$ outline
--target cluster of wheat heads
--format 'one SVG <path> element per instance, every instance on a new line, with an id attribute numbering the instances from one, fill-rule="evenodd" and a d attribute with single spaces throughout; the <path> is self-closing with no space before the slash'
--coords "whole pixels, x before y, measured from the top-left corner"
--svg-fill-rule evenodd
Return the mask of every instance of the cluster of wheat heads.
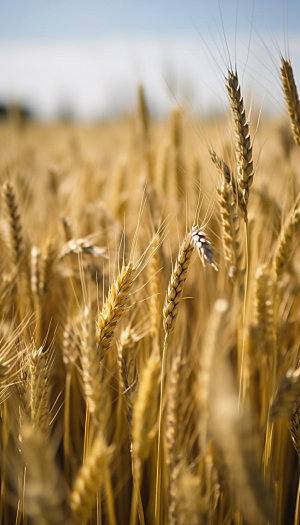
<path id="1" fill-rule="evenodd" d="M 299 99 L 290 61 L 282 59 L 281 75 L 292 131 L 280 121 L 263 121 L 256 135 L 257 151 L 263 143 L 258 168 L 237 71 L 228 71 L 226 82 L 230 112 L 224 120 L 203 124 L 210 147 L 193 134 L 190 123 L 181 110 L 174 110 L 169 122 L 151 122 L 143 88 L 138 89 L 138 116 L 96 126 L 31 124 L 21 129 L 16 121 L 0 126 L 0 163 L 2 191 L 0 231 L 1 256 L 0 387 L 0 524 L 98 524 L 121 525 L 299 523 L 300 500 L 298 456 L 300 452 L 299 407 L 300 382 L 299 361 L 300 310 L 299 263 L 296 256 L 300 228 L 299 187 Z M 229 119 L 234 129 L 231 139 L 215 145 L 215 137 L 227 129 Z"/>

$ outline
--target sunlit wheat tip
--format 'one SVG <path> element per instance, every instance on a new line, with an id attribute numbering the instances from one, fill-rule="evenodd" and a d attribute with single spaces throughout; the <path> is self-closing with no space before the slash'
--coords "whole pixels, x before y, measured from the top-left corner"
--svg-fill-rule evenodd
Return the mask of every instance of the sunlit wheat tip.
<path id="1" fill-rule="evenodd" d="M 218 269 L 216 264 L 214 258 L 211 246 L 211 242 L 208 240 L 207 236 L 202 229 L 195 225 L 191 232 L 191 236 L 193 245 L 197 248 L 201 259 L 204 265 L 209 263 L 217 272 Z"/>

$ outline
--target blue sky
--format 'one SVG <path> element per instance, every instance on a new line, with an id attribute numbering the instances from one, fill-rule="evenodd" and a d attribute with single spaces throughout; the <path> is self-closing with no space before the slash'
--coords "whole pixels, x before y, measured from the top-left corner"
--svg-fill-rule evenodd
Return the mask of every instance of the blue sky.
<path id="1" fill-rule="evenodd" d="M 109 34 L 114 34 L 189 35 L 197 32 L 206 33 L 213 32 L 220 27 L 220 14 L 218 0 L 106 0 L 5 0 L 1 3 L 0 34 L 0 40 L 21 40 L 25 39 L 85 37 L 99 37 Z M 289 32 L 299 32 L 300 8 L 300 0 L 220 0 L 221 11 L 226 32 L 234 32 L 236 13 L 238 17 L 237 25 L 239 33 L 248 30 L 253 13 L 253 25 L 257 31 L 270 32 L 283 31 L 286 24 L 286 16 L 288 12 Z"/>
<path id="2" fill-rule="evenodd" d="M 218 0 L 105 0 L 6 0 L 1 2 L 0 31 L 0 100 L 19 100 L 34 108 L 38 114 L 51 119 L 62 107 L 71 109 L 77 116 L 88 119 L 115 114 L 135 108 L 137 83 L 143 83 L 151 105 L 157 112 L 167 112 L 176 104 L 187 103 L 191 110 L 205 112 L 226 108 L 226 94 L 224 88 L 224 75 L 229 62 L 226 58 L 224 35 L 222 31 L 221 14 L 231 59 L 237 56 L 238 67 L 249 93 L 259 106 L 276 111 L 283 109 L 278 70 L 281 52 L 285 54 L 285 42 L 289 43 L 289 49 L 297 79 L 300 74 L 300 0 L 220 0 L 220 9 Z"/>

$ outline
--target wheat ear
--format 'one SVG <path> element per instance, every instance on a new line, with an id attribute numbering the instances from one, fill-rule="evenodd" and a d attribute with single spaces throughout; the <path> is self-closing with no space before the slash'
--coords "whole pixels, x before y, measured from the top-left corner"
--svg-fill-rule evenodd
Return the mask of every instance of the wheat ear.
<path id="1" fill-rule="evenodd" d="M 106 444 L 102 434 L 98 434 L 87 455 L 84 463 L 77 475 L 70 498 L 71 508 L 75 519 L 80 522 L 88 519 L 96 503 L 96 495 L 105 479 L 112 457 L 114 448 Z"/>
<path id="2" fill-rule="evenodd" d="M 294 409 L 290 418 L 290 427 L 292 439 L 295 449 L 298 455 L 299 461 L 300 459 L 300 403 L 298 403 L 295 409 Z"/>
<path id="3" fill-rule="evenodd" d="M 188 232 L 181 245 L 179 251 L 170 279 L 166 296 L 163 312 L 163 321 L 166 339 L 175 327 L 175 320 L 177 316 L 179 303 L 183 292 L 183 288 L 186 280 L 191 257 L 194 249 L 194 245 L 192 242 L 191 232 Z"/>
<path id="4" fill-rule="evenodd" d="M 21 356 L 22 361 L 20 371 L 20 379 L 18 383 L 18 390 L 20 401 L 20 406 L 22 410 L 20 412 L 21 422 L 24 417 L 29 421 L 33 428 L 40 432 L 45 438 L 49 435 L 51 428 L 51 413 L 50 398 L 51 394 L 50 373 L 54 357 L 52 347 L 46 350 L 41 346 L 38 350 L 34 344 L 26 346 L 26 350 Z"/>
<path id="5" fill-rule="evenodd" d="M 245 220 L 247 220 L 247 207 L 244 198 L 243 194 L 238 184 L 232 171 L 224 160 L 218 155 L 216 153 L 213 149 L 210 149 L 210 153 L 211 159 L 214 164 L 225 180 L 232 188 L 233 193 L 234 197 L 237 201 L 242 213 Z"/>
<path id="6" fill-rule="evenodd" d="M 240 293 L 243 294 L 243 276 L 244 272 L 242 266 L 243 253 L 241 247 L 239 236 L 239 219 L 237 214 L 237 210 L 233 195 L 232 187 L 226 182 L 224 182 L 218 191 L 222 224 L 225 258 L 228 268 L 229 276 L 239 287 Z"/>
<path id="7" fill-rule="evenodd" d="M 274 268 L 278 279 L 280 278 L 286 269 L 289 261 L 290 261 L 293 251 L 295 242 L 295 238 L 300 226 L 300 207 L 299 209 L 294 210 L 287 222 L 285 226 L 282 230 L 277 248 L 274 255 Z"/>
<path id="8" fill-rule="evenodd" d="M 238 182 L 244 193 L 245 206 L 247 206 L 249 195 L 250 186 L 252 185 L 254 173 L 253 169 L 252 148 L 249 131 L 249 126 L 246 117 L 243 98 L 241 92 L 237 72 L 228 71 L 228 74 L 226 80 L 226 85 L 229 97 L 235 125 L 236 153 L 238 176 Z"/>
<path id="9" fill-rule="evenodd" d="M 274 296 L 273 285 L 267 265 L 264 265 L 259 267 L 256 273 L 256 314 L 260 345 L 266 355 L 268 351 L 270 349 L 272 344 L 273 330 L 274 306 Z"/>
<path id="10" fill-rule="evenodd" d="M 137 384 L 136 378 L 132 380 L 131 366 L 134 362 L 134 369 L 135 367 L 135 344 L 139 337 L 135 335 L 133 330 L 129 326 L 124 330 L 122 332 L 120 338 L 117 344 L 118 356 L 117 362 L 119 374 L 119 384 L 122 396 L 125 398 L 127 422 L 128 424 L 128 433 L 130 442 L 132 442 L 132 433 L 131 429 L 132 425 L 133 400 Z"/>
<path id="11" fill-rule="evenodd" d="M 48 241 L 46 245 L 46 252 L 43 258 L 43 270 L 42 274 L 41 285 L 42 292 L 45 296 L 50 290 L 50 284 L 52 279 L 54 266 L 57 259 L 57 251 L 55 246 L 52 242 Z"/>
<path id="12" fill-rule="evenodd" d="M 68 242 L 69 241 L 75 237 L 73 225 L 70 217 L 68 216 L 62 216 L 61 219 L 62 224 L 66 241 Z"/>
<path id="13" fill-rule="evenodd" d="M 165 334 L 161 370 L 160 403 L 159 412 L 158 435 L 158 451 L 156 477 L 155 500 L 155 515 L 157 518 L 159 511 L 160 484 L 161 441 L 162 413 L 164 382 L 166 363 L 167 348 L 170 335 L 174 328 L 180 300 L 181 299 L 193 250 L 197 249 L 204 266 L 207 263 L 217 270 L 212 251 L 211 244 L 203 230 L 199 226 L 195 225 L 186 235 L 180 247 L 178 255 L 170 278 L 163 311 L 163 322 Z"/>
<path id="14" fill-rule="evenodd" d="M 198 226 L 194 226 L 191 231 L 187 233 L 180 247 L 178 255 L 170 278 L 163 311 L 163 321 L 166 340 L 174 328 L 175 320 L 177 316 L 179 304 L 183 291 L 191 258 L 194 248 L 197 248 L 198 251 L 203 264 L 209 264 L 216 270 L 217 270 L 212 251 L 211 244 L 203 230 Z"/>
<path id="15" fill-rule="evenodd" d="M 9 181 L 4 184 L 4 196 L 6 204 L 10 219 L 10 230 L 11 238 L 13 249 L 13 255 L 14 261 L 17 266 L 20 264 L 24 251 L 24 242 L 23 238 L 21 220 L 16 199 L 16 197 L 13 186 Z"/>
<path id="16" fill-rule="evenodd" d="M 29 382 L 31 420 L 33 427 L 41 431 L 44 435 L 48 435 L 51 429 L 50 425 L 51 421 L 50 400 L 51 389 L 50 386 L 50 372 L 53 360 L 53 350 L 51 349 L 45 350 L 42 346 L 38 349 L 32 347 L 29 360 L 29 372 L 27 378 Z"/>
<path id="17" fill-rule="evenodd" d="M 104 389 L 101 366 L 99 353 L 94 332 L 94 324 L 90 317 L 90 312 L 88 307 L 85 308 L 82 328 L 82 334 L 80 352 L 83 384 L 86 402 L 91 414 L 93 414 L 95 423 L 99 424 L 104 421 L 106 412 L 104 409 L 105 405 L 104 398 Z"/>
<path id="18" fill-rule="evenodd" d="M 295 141 L 300 147 L 300 104 L 298 95 L 297 88 L 294 77 L 292 66 L 289 60 L 287 60 L 282 57 L 281 60 L 281 76 L 282 84 L 287 106 L 293 135 Z"/>
<path id="19" fill-rule="evenodd" d="M 73 254 L 86 254 L 91 255 L 95 257 L 107 257 L 105 248 L 99 247 L 91 243 L 91 241 L 87 238 L 72 238 L 66 242 L 61 251 L 59 255 L 59 261 L 68 255 Z"/>
<path id="20" fill-rule="evenodd" d="M 100 346 L 101 358 L 109 349 L 113 339 L 116 326 L 122 315 L 125 309 L 128 298 L 136 273 L 136 268 L 131 264 L 126 265 L 128 266 L 123 265 L 119 274 L 115 282 L 111 286 L 106 300 L 99 315 L 97 326 L 97 338 Z"/>
<path id="21" fill-rule="evenodd" d="M 172 165 L 177 193 L 178 200 L 185 194 L 186 188 L 186 180 L 184 174 L 185 170 L 184 163 L 182 152 L 182 124 L 181 126 L 182 114 L 180 108 L 176 108 L 172 111 L 171 120 L 171 139 L 170 160 Z"/>
<path id="22" fill-rule="evenodd" d="M 138 113 L 140 126 L 143 139 L 145 142 L 148 140 L 149 132 L 149 112 L 146 100 L 144 89 L 142 84 L 139 84 L 138 89 Z"/>
<path id="23" fill-rule="evenodd" d="M 300 368 L 295 369 L 297 370 L 289 369 L 279 387 L 276 394 L 271 406 L 270 415 L 271 419 L 275 420 L 275 419 L 288 416 L 289 417 L 295 408 L 299 401 L 300 391 Z"/>

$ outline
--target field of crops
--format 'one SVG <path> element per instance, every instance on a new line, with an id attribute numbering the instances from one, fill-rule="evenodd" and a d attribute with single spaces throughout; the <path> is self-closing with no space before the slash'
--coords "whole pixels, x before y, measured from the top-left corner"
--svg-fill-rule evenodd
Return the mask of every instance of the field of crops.
<path id="1" fill-rule="evenodd" d="M 1 219 L 0 422 L 0 524 L 95 524 L 100 525 L 299 524 L 300 386 L 300 265 L 298 243 L 300 228 L 300 106 L 290 62 L 283 60 L 277 64 L 283 83 L 282 100 L 287 112 L 277 119 L 260 119 L 255 110 L 248 116 L 249 101 L 243 100 L 237 72 L 228 70 L 225 88 L 228 94 L 228 110 L 225 117 L 203 121 L 188 115 L 183 108 L 175 108 L 168 120 L 151 120 L 142 86 L 137 91 L 137 114 L 95 125 L 23 123 L 16 116 L 0 126 Z"/>

